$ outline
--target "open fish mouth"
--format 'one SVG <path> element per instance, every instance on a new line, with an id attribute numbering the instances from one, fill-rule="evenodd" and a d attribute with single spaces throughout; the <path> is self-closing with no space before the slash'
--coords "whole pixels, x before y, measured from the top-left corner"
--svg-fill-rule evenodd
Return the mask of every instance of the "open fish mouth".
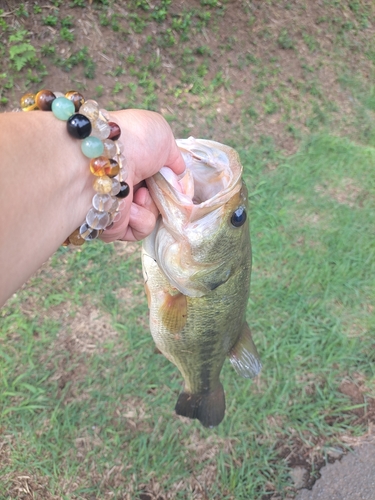
<path id="1" fill-rule="evenodd" d="M 165 221 L 170 217 L 175 218 L 178 211 L 184 225 L 190 222 L 195 221 L 224 205 L 240 188 L 239 182 L 242 174 L 242 168 L 231 165 L 231 159 L 232 149 L 212 141 L 197 140 L 192 138 L 177 141 L 186 166 L 185 172 L 178 177 L 169 167 L 162 167 L 160 171 L 150 179 L 146 180 L 148 187 L 155 202 Z"/>

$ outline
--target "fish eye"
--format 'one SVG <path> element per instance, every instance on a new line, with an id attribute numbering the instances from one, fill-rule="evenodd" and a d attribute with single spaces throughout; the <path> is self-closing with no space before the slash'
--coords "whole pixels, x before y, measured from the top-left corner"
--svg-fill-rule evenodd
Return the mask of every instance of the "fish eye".
<path id="1" fill-rule="evenodd" d="M 241 227 L 245 222 L 247 218 L 246 209 L 242 206 L 238 207 L 233 213 L 231 217 L 231 224 L 235 227 Z"/>

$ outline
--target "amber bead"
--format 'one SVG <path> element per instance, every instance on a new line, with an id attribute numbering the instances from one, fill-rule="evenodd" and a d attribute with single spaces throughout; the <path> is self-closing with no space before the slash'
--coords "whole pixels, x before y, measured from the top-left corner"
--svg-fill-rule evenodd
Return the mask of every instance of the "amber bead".
<path id="1" fill-rule="evenodd" d="M 80 139 L 84 139 L 88 137 L 92 130 L 92 126 L 90 120 L 86 116 L 79 113 L 76 113 L 68 118 L 67 123 L 67 128 L 68 132 L 72 137 Z"/>
<path id="2" fill-rule="evenodd" d="M 37 109 L 37 105 L 35 101 L 35 95 L 31 93 L 27 93 L 21 98 L 20 103 L 21 109 L 24 111 L 31 111 Z"/>
<path id="3" fill-rule="evenodd" d="M 109 122 L 108 124 L 110 128 L 110 133 L 108 137 L 110 139 L 114 141 L 118 140 L 121 134 L 121 130 L 118 124 L 114 122 Z"/>
<path id="4" fill-rule="evenodd" d="M 55 94 L 51 91 L 46 89 L 43 89 L 36 94 L 35 98 L 35 102 L 39 110 L 46 111 L 51 111 L 52 105 L 52 103 L 56 98 Z"/>
<path id="5" fill-rule="evenodd" d="M 90 162 L 90 171 L 95 175 L 100 177 L 105 175 L 111 178 L 115 177 L 119 172 L 119 165 L 117 161 L 113 159 L 109 159 L 103 156 L 99 156 L 101 157 L 93 158 Z"/>
<path id="6" fill-rule="evenodd" d="M 72 101 L 73 101 L 75 107 L 75 111 L 78 112 L 80 108 L 84 103 L 85 101 L 83 96 L 78 91 L 72 90 L 70 91 L 68 91 L 64 96 Z"/>
<path id="7" fill-rule="evenodd" d="M 125 182 L 121 182 L 120 185 L 120 190 L 118 194 L 115 196 L 122 199 L 128 196 L 130 192 L 130 188 L 128 184 Z"/>

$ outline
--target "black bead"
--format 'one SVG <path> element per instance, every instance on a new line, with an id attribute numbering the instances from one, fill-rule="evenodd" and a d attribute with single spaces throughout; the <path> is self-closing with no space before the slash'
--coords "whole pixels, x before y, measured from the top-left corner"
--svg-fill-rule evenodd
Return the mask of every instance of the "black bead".
<path id="1" fill-rule="evenodd" d="M 121 182 L 120 185 L 120 192 L 115 196 L 122 199 L 128 196 L 130 192 L 130 188 L 128 184 L 125 182 Z"/>
<path id="2" fill-rule="evenodd" d="M 68 132 L 72 137 L 80 139 L 84 139 L 90 135 L 92 130 L 92 126 L 90 120 L 84 114 L 76 113 L 70 117 L 67 121 L 67 128 Z"/>

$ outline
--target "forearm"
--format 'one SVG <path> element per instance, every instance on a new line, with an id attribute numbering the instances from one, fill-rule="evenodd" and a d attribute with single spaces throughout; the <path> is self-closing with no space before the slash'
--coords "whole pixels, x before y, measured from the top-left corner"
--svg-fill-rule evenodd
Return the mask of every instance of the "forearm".
<path id="1" fill-rule="evenodd" d="M 89 159 L 84 156 L 80 149 L 81 141 L 72 138 L 67 132 L 66 123 L 55 118 L 51 112 L 33 111 L 24 113 L 0 114 L 0 306 L 50 257 L 72 232 L 84 222 L 94 194 L 93 177 L 89 169 Z M 112 118 L 121 126 L 121 139 L 123 145 L 130 192 L 123 202 L 120 221 L 102 235 L 104 241 L 119 239 L 133 240 L 143 238 L 152 231 L 158 212 L 145 187 L 141 189 L 133 196 L 133 185 L 156 173 L 163 165 L 167 165 L 177 174 L 182 173 L 185 167 L 182 157 L 176 145 L 171 129 L 160 114 L 142 110 L 127 110 L 110 113 Z"/>
<path id="2" fill-rule="evenodd" d="M 84 157 L 80 150 L 80 141 L 72 139 L 67 132 L 65 123 L 56 119 L 51 113 L 38 112 L 12 113 L 0 115 L 0 177 L 1 181 L 0 204 L 0 305 L 40 267 L 56 250 L 62 243 L 83 221 L 90 206 L 93 193 L 91 176 L 88 166 L 88 159 Z"/>

